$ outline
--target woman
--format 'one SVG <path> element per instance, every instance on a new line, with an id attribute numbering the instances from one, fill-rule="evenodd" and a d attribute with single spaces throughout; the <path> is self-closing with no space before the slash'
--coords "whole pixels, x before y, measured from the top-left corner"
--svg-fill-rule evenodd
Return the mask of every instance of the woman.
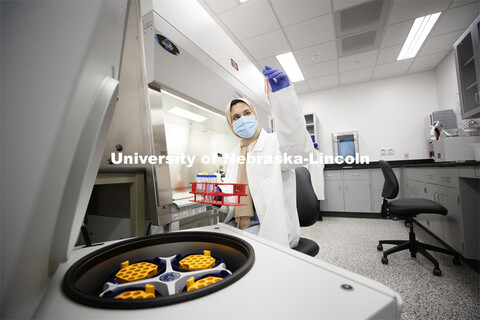
<path id="1" fill-rule="evenodd" d="M 246 229 L 251 227 L 258 228 L 258 236 L 262 237 L 292 248 L 298 244 L 300 229 L 296 205 L 296 187 L 294 167 L 302 165 L 292 163 L 291 156 L 300 156 L 307 160 L 310 153 L 315 152 L 311 139 L 307 131 L 303 114 L 296 94 L 287 77 L 283 72 L 265 66 L 263 73 L 267 77 L 272 90 L 270 94 L 271 104 L 271 113 L 275 120 L 277 132 L 269 133 L 258 127 L 256 108 L 247 100 L 242 98 L 231 100 L 226 109 L 226 119 L 233 133 L 241 139 L 240 144 L 236 149 L 236 155 L 245 156 L 249 155 L 256 159 L 286 159 L 280 163 L 276 161 L 259 161 L 252 163 L 233 163 L 228 166 L 225 181 L 231 183 L 247 183 L 247 197 L 241 197 L 241 201 L 245 206 L 221 207 L 222 212 L 228 211 L 225 223 L 235 221 L 239 229 Z"/>

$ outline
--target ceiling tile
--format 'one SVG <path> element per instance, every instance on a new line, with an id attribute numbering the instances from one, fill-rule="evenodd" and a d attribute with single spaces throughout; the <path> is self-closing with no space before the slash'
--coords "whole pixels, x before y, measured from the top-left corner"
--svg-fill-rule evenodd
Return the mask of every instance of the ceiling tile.
<path id="1" fill-rule="evenodd" d="M 479 13 L 479 7 L 478 3 L 475 3 L 464 6 L 458 7 L 453 9 L 449 9 L 441 18 L 434 30 L 431 36 L 435 36 L 460 30 L 465 31 L 470 24 L 475 20 Z"/>
<path id="2" fill-rule="evenodd" d="M 453 8 L 464 5 L 466 4 L 476 2 L 480 9 L 480 2 L 477 0 L 454 0 L 450 6 L 449 8 Z"/>
<path id="3" fill-rule="evenodd" d="M 204 1 L 210 8 L 217 15 L 223 12 L 238 6 L 237 2 L 234 0 L 204 0 Z"/>
<path id="4" fill-rule="evenodd" d="M 334 74 L 329 76 L 312 79 L 307 81 L 311 89 L 314 90 L 324 89 L 326 88 L 335 87 L 339 85 L 339 81 L 338 74 Z"/>
<path id="5" fill-rule="evenodd" d="M 265 65 L 269 66 L 274 69 L 282 69 L 282 68 L 278 61 L 275 57 L 267 57 L 269 58 L 258 60 L 257 59 L 258 64 L 260 67 L 260 71 L 263 72 L 263 69 Z"/>
<path id="6" fill-rule="evenodd" d="M 251 54 L 256 60 L 265 58 L 288 52 L 290 51 L 290 47 L 282 31 L 280 29 L 275 31 L 253 38 L 243 41 L 242 43 L 244 46 Z"/>
<path id="7" fill-rule="evenodd" d="M 410 29 L 413 24 L 414 20 L 409 20 L 407 21 L 387 26 L 383 39 L 381 46 L 383 48 L 396 45 L 403 44 L 407 37 Z"/>
<path id="8" fill-rule="evenodd" d="M 434 69 L 443 59 L 448 53 L 450 51 L 444 51 L 446 52 L 437 53 L 432 55 L 428 55 L 419 57 L 416 58 L 413 63 L 409 70 L 409 73 L 421 71 Z"/>
<path id="9" fill-rule="evenodd" d="M 371 1 L 369 0 L 333 0 L 333 9 L 334 11 L 338 11 L 355 6 L 365 2 Z"/>
<path id="10" fill-rule="evenodd" d="M 373 74 L 373 78 L 382 78 L 388 76 L 392 76 L 396 75 L 405 74 L 408 70 L 409 68 L 412 64 L 414 59 L 408 59 L 406 60 L 398 61 L 391 63 L 376 66 Z"/>
<path id="11" fill-rule="evenodd" d="M 308 81 L 299 81 L 294 83 L 293 86 L 297 94 L 305 93 L 310 91 L 310 88 L 307 82 Z"/>
<path id="12" fill-rule="evenodd" d="M 396 0 L 398 1 L 394 1 L 391 11 L 389 19 L 389 24 L 392 24 L 408 20 L 413 19 L 433 13 L 445 11 L 448 7 L 451 1 L 449 0 L 421 0 L 404 0 L 400 1 Z"/>
<path id="13" fill-rule="evenodd" d="M 452 47 L 455 42 L 461 35 L 465 31 L 461 30 L 463 31 L 459 31 L 441 35 L 439 36 L 427 38 L 427 40 L 417 55 L 420 56 L 427 55 L 440 52 L 452 50 Z"/>
<path id="14" fill-rule="evenodd" d="M 371 68 L 367 68 L 356 70 L 340 73 L 339 77 L 340 79 L 340 84 L 354 83 L 357 82 L 367 81 L 371 79 L 374 68 L 370 67 Z"/>
<path id="15" fill-rule="evenodd" d="M 372 51 L 341 58 L 339 60 L 339 72 L 343 72 L 370 67 L 374 66 L 378 55 L 378 50 L 374 50 L 376 51 Z"/>
<path id="16" fill-rule="evenodd" d="M 334 36 L 333 17 L 331 13 L 320 17 L 316 18 L 284 28 L 287 37 L 294 50 L 295 50 L 311 46 L 317 44 L 334 40 Z"/>
<path id="17" fill-rule="evenodd" d="M 219 16 L 222 21 L 232 32 L 239 40 L 243 40 L 257 36 L 280 28 L 276 18 L 268 2 L 266 1 L 252 1 L 223 13 L 219 15 Z"/>
<path id="18" fill-rule="evenodd" d="M 402 46 L 403 45 L 399 45 L 395 46 L 381 49 L 376 63 L 379 64 L 383 64 L 388 63 L 395 62 L 401 50 Z"/>
<path id="19" fill-rule="evenodd" d="M 303 74 L 306 79 L 311 79 L 334 74 L 338 73 L 338 67 L 337 62 L 336 60 L 332 60 L 330 61 L 307 66 L 301 68 Z"/>
<path id="20" fill-rule="evenodd" d="M 275 12 L 280 21 L 280 24 L 284 27 L 326 14 L 331 12 L 331 6 L 330 1 L 306 0 L 287 1 L 283 0 L 271 0 L 271 3 Z"/>
<path id="21" fill-rule="evenodd" d="M 330 41 L 328 42 L 298 50 L 294 52 L 297 62 L 300 66 L 304 66 L 336 59 L 337 57 L 336 45 L 335 41 Z M 318 58 L 315 62 L 313 59 L 314 55 Z"/>

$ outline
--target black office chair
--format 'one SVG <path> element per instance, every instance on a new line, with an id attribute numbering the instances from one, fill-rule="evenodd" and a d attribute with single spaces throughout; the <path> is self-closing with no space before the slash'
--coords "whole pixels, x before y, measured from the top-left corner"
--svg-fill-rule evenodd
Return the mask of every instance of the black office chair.
<path id="1" fill-rule="evenodd" d="M 305 227 L 313 225 L 317 221 L 319 214 L 319 203 L 312 185 L 310 173 L 305 167 L 298 167 L 295 169 L 296 179 L 296 189 L 297 209 L 299 218 L 300 226 Z M 313 257 L 317 255 L 319 251 L 319 247 L 317 243 L 309 239 L 301 237 L 297 246 L 292 249 L 307 254 Z"/>
<path id="2" fill-rule="evenodd" d="M 411 257 L 415 258 L 417 251 L 434 264 L 433 274 L 437 276 L 441 276 L 441 272 L 438 261 L 431 255 L 426 250 L 436 251 L 454 256 L 453 263 L 460 266 L 460 261 L 457 253 L 446 249 L 437 247 L 417 241 L 415 235 L 413 228 L 413 218 L 420 214 L 425 213 L 447 215 L 448 212 L 446 208 L 436 202 L 426 199 L 412 198 L 398 199 L 390 201 L 386 199 L 393 199 L 398 195 L 399 189 L 398 181 L 390 165 L 384 160 L 379 161 L 385 180 L 382 192 L 383 202 L 382 204 L 381 215 L 387 218 L 398 218 L 405 221 L 410 228 L 409 240 L 382 240 L 377 247 L 377 251 L 383 251 L 383 244 L 394 244 L 396 246 L 385 251 L 381 260 L 383 264 L 388 264 L 388 260 L 387 256 L 396 252 L 409 249 Z"/>

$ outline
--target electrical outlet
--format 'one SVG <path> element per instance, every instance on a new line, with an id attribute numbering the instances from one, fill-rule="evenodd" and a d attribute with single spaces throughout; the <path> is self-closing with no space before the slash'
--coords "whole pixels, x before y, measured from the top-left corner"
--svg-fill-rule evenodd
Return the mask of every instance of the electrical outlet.
<path id="1" fill-rule="evenodd" d="M 394 155 L 394 149 L 392 147 L 388 147 L 390 148 L 387 148 L 387 151 L 388 155 Z"/>
<path id="2" fill-rule="evenodd" d="M 380 155 L 382 156 L 386 155 L 386 148 L 381 148 L 380 151 Z"/>
<path id="3" fill-rule="evenodd" d="M 405 160 L 409 159 L 409 153 L 407 152 L 404 153 L 404 158 Z"/>

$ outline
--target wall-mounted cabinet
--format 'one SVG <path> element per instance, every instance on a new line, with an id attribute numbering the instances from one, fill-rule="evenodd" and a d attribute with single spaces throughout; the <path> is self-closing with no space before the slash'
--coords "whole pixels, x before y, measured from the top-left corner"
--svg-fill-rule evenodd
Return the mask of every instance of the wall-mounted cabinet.
<path id="1" fill-rule="evenodd" d="M 311 113 L 310 114 L 306 114 L 304 115 L 306 123 L 306 128 L 310 136 L 310 137 L 314 139 L 314 141 L 318 143 L 318 121 L 316 115 L 317 114 Z"/>
<path id="2" fill-rule="evenodd" d="M 462 114 L 462 118 L 465 119 L 480 117 L 480 15 L 475 21 L 462 35 L 454 44 L 454 52 L 456 64 L 458 84 Z"/>
<path id="3" fill-rule="evenodd" d="M 317 117 L 315 113 L 310 113 L 308 114 L 304 114 L 304 116 L 306 124 L 306 129 L 308 132 L 311 138 L 314 138 L 315 143 L 318 143 L 318 122 Z M 276 119 L 272 117 L 271 119 L 270 117 L 270 125 L 273 132 L 277 131 L 275 120 Z"/>

